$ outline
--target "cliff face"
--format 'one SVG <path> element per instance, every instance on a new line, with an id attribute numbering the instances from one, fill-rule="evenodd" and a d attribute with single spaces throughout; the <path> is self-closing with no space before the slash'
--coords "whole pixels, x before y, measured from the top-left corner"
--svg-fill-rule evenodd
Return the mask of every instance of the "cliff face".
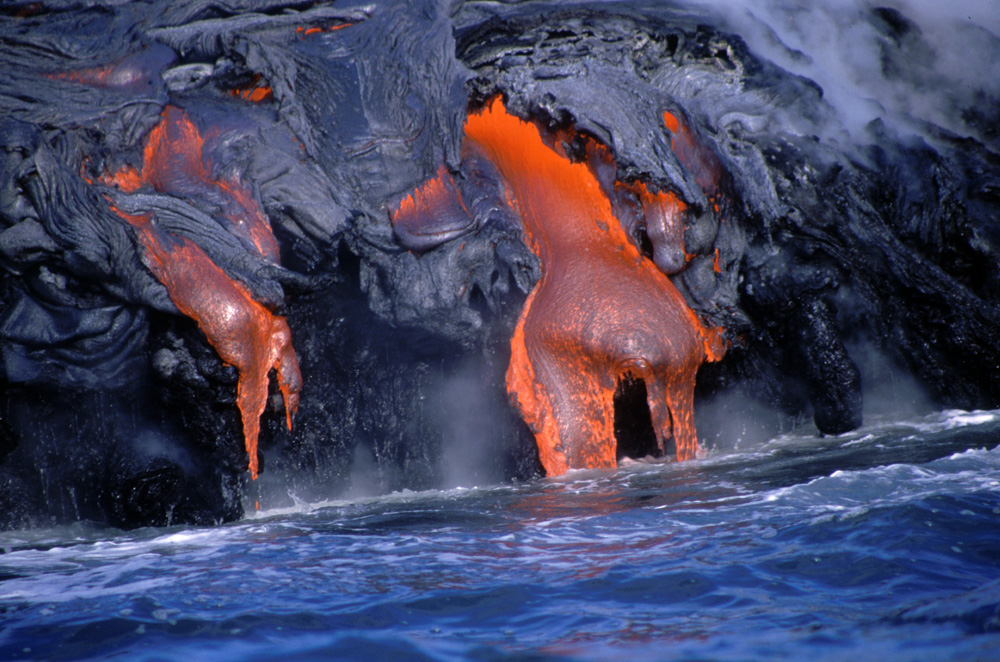
<path id="1" fill-rule="evenodd" d="M 658 410 L 652 355 L 699 372 L 694 408 L 738 398 L 775 419 L 812 417 L 820 432 L 839 433 L 859 426 L 887 380 L 911 382 L 932 407 L 991 408 L 1000 405 L 999 163 L 995 95 L 986 83 L 973 96 L 953 95 L 920 54 L 941 46 L 903 13 L 859 6 L 858 24 L 878 45 L 876 69 L 899 90 L 939 85 L 937 114 L 909 116 L 886 105 L 886 112 L 848 116 L 842 98 L 756 52 L 736 33 L 739 23 L 708 11 L 651 3 L 27 3 L 0 13 L 0 521 L 6 527 L 86 518 L 122 526 L 223 521 L 241 517 L 245 505 L 291 493 L 300 498 L 537 476 L 546 453 L 569 442 L 542 429 L 596 430 L 616 438 L 597 464 L 613 463 L 615 454 L 674 453 L 687 458 L 691 435 L 682 416 Z M 638 305 L 621 270 L 590 266 L 567 295 L 543 295 L 572 311 L 600 296 L 622 302 L 598 324 L 613 339 L 590 343 L 606 367 L 573 390 L 606 392 L 608 402 L 562 424 L 553 393 L 573 380 L 527 379 L 562 349 L 538 354 L 511 382 L 511 343 L 530 294 L 557 270 L 576 273 L 591 258 L 565 258 L 584 234 L 552 218 L 595 220 L 635 258 L 648 302 L 673 291 L 662 304 Z M 469 138 L 467 120 L 497 100 L 534 138 Z M 671 337 L 692 332 L 701 355 L 654 353 L 660 327 Z M 531 150 L 562 160 L 576 175 L 532 173 Z M 538 199 L 541 181 L 560 190 Z M 598 312 L 586 313 L 581 328 L 592 329 Z M 716 423 L 702 415 L 702 437 Z"/>

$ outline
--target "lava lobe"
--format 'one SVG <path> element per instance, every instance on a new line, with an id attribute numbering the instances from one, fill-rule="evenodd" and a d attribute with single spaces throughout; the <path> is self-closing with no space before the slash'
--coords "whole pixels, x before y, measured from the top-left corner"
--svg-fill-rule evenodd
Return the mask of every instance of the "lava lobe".
<path id="1" fill-rule="evenodd" d="M 499 100 L 467 118 L 466 137 L 484 152 L 504 178 L 513 204 L 520 213 L 528 243 L 541 262 L 542 276 L 523 308 L 511 344 L 512 355 L 506 378 L 510 398 L 534 433 L 543 465 L 548 475 L 559 475 L 572 468 L 616 467 L 614 424 L 614 395 L 620 379 L 642 379 L 646 386 L 651 417 L 660 450 L 673 437 L 679 460 L 694 458 L 699 448 L 693 418 L 693 393 L 696 374 L 703 361 L 720 359 L 724 348 L 717 331 L 704 327 L 668 278 L 631 243 L 614 214 L 610 200 L 587 164 L 577 163 L 544 142 L 537 128 L 509 114 Z"/>
<path id="2" fill-rule="evenodd" d="M 254 299 L 247 287 L 230 277 L 197 245 L 188 239 L 175 237 L 158 226 L 149 214 L 133 215 L 111 208 L 136 228 L 145 251 L 143 256 L 146 266 L 166 288 L 172 301 L 182 313 L 195 320 L 223 361 L 236 368 L 239 374 L 237 405 L 241 414 L 251 477 L 256 479 L 258 472 L 257 444 L 260 428 L 259 419 L 266 406 L 269 370 L 275 370 L 286 408 L 286 421 L 290 430 L 302 382 L 296 355 L 291 343 L 291 331 L 285 319 L 275 315 Z M 103 183 L 131 192 L 148 185 L 157 191 L 211 200 L 217 203 L 233 234 L 242 239 L 266 260 L 277 263 L 279 258 L 277 244 L 264 214 L 245 187 L 226 179 L 213 179 L 203 159 L 201 134 L 182 110 L 168 105 L 158 126 L 153 129 L 144 150 L 142 170 L 127 167 L 103 178 Z"/>

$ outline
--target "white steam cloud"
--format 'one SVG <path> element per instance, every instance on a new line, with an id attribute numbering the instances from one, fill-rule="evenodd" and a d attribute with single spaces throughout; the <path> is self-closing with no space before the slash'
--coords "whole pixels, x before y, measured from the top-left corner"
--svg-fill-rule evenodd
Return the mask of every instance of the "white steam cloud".
<path id="1" fill-rule="evenodd" d="M 856 140 L 870 121 L 880 118 L 897 127 L 921 133 L 921 123 L 929 123 L 964 137 L 974 138 L 997 150 L 996 122 L 1000 102 L 1000 78 L 994 70 L 1000 59 L 1000 0 L 828 0 L 822 3 L 800 0 L 696 0 L 693 4 L 719 16 L 726 30 L 740 35 L 757 55 L 767 58 L 784 69 L 812 80 L 823 89 L 824 98 L 833 106 L 844 130 Z M 901 30 L 892 25 L 893 16 L 879 8 L 895 9 L 907 22 Z"/>

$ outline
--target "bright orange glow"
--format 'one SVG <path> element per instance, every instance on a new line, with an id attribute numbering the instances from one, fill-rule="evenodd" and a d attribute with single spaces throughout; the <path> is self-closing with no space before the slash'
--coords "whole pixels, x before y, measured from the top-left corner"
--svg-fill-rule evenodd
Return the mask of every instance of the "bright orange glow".
<path id="1" fill-rule="evenodd" d="M 342 23 L 340 24 L 335 24 L 324 27 L 315 26 L 309 27 L 300 26 L 296 28 L 296 33 L 299 34 L 300 38 L 304 38 L 313 34 L 334 32 L 340 29 L 348 27 L 352 25 L 352 23 Z"/>
<path id="2" fill-rule="evenodd" d="M 439 168 L 435 177 L 427 182 L 401 201 L 398 207 L 392 214 L 392 223 L 396 234 L 406 246 L 416 248 L 435 245 L 465 230 L 472 223 L 472 215 L 465 206 L 454 180 L 443 163 Z"/>
<path id="3" fill-rule="evenodd" d="M 544 142 L 537 128 L 507 113 L 500 99 L 468 118 L 465 137 L 481 148 L 506 181 L 513 204 L 520 213 L 528 245 L 540 259 L 543 275 L 524 306 L 511 342 L 512 359 L 507 374 L 507 388 L 512 401 L 535 434 L 543 466 L 549 475 L 558 475 L 571 468 L 616 467 L 613 396 L 620 378 L 644 379 L 652 419 L 661 449 L 672 436 L 680 460 L 694 457 L 699 448 L 693 418 L 693 392 L 696 373 L 703 361 L 719 359 L 724 348 L 720 334 L 703 326 L 668 278 L 629 241 L 598 181 L 586 164 L 574 163 Z M 678 206 L 665 193 L 662 202 L 651 196 L 652 204 Z"/>
<path id="4" fill-rule="evenodd" d="M 286 408 L 286 421 L 290 430 L 292 417 L 297 409 L 302 380 L 286 320 L 273 314 L 253 299 L 244 285 L 228 277 L 196 244 L 185 238 L 177 238 L 161 229 L 146 215 L 131 215 L 111 207 L 137 229 L 145 250 L 143 256 L 145 264 L 166 288 L 173 302 L 181 312 L 195 320 L 223 361 L 237 369 L 239 376 L 237 395 L 252 479 L 258 476 L 257 445 L 259 433 L 259 419 L 265 408 L 268 389 L 268 373 L 273 368 L 276 372 Z"/>
<path id="5" fill-rule="evenodd" d="M 664 121 L 665 125 L 671 132 L 675 134 L 678 132 L 680 124 L 678 119 L 673 114 L 668 111 L 664 111 L 663 116 Z"/>
<path id="6" fill-rule="evenodd" d="M 253 197 L 249 188 L 236 181 L 225 178 L 215 180 L 205 162 L 203 152 L 204 140 L 198 129 L 180 108 L 168 105 L 164 110 L 162 120 L 151 132 L 144 150 L 143 166 L 141 172 L 130 166 L 102 177 L 102 182 L 129 192 L 135 191 L 145 185 L 150 185 L 158 192 L 206 200 L 221 206 L 220 215 L 229 221 L 229 228 L 234 235 L 251 243 L 261 256 L 276 264 L 279 260 L 279 249 L 265 214 Z"/>
<path id="7" fill-rule="evenodd" d="M 286 319 L 274 315 L 254 299 L 245 285 L 228 277 L 199 246 L 185 238 L 177 238 L 158 227 L 148 215 L 132 215 L 113 209 L 136 228 L 143 243 L 145 264 L 166 288 L 173 302 L 182 313 L 195 320 L 223 361 L 235 367 L 239 374 L 237 405 L 240 409 L 251 476 L 256 479 L 258 473 L 257 450 L 260 417 L 266 405 L 269 370 L 275 369 L 286 408 L 286 423 L 291 429 L 292 417 L 297 409 L 302 380 Z M 101 178 L 101 182 L 131 193 L 147 185 L 159 192 L 205 200 L 220 208 L 220 215 L 228 220 L 235 235 L 250 242 L 263 257 L 275 263 L 279 260 L 277 245 L 266 218 L 247 187 L 230 179 L 213 179 L 203 157 L 203 139 L 197 128 L 179 108 L 169 106 L 164 110 L 163 119 L 151 132 L 145 147 L 142 169 L 127 167 Z"/>
<path id="8" fill-rule="evenodd" d="M 101 176 L 100 181 L 107 185 L 115 185 L 120 189 L 127 192 L 133 192 L 144 186 L 147 182 L 141 173 L 131 166 L 125 166 L 113 175 L 106 174 Z"/>
<path id="9" fill-rule="evenodd" d="M 255 103 L 259 103 L 273 98 L 273 93 L 271 88 L 267 84 L 261 85 L 261 74 L 254 74 L 253 79 L 248 87 L 244 88 L 238 88 L 229 90 L 229 94 L 235 98 L 238 98 Z"/>

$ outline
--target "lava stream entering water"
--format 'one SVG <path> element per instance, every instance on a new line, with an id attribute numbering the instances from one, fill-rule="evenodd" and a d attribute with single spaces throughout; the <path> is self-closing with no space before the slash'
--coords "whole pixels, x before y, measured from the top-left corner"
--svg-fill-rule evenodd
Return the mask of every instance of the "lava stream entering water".
<path id="1" fill-rule="evenodd" d="M 614 394 L 620 379 L 642 379 L 646 386 L 651 417 L 660 450 L 672 436 L 680 460 L 693 458 L 699 449 L 693 418 L 693 393 L 696 374 L 702 362 L 720 360 L 725 347 L 718 330 L 705 328 L 667 277 L 628 240 L 600 183 L 585 163 L 576 163 L 544 142 L 537 128 L 508 113 L 499 98 L 468 118 L 465 137 L 482 149 L 502 175 L 522 219 L 528 243 L 542 263 L 542 277 L 525 304 L 511 342 L 512 356 L 507 375 L 508 394 L 534 433 L 547 475 L 558 475 L 572 468 L 615 467 L 617 462 L 614 429 Z M 646 212 L 659 205 L 664 215 L 675 215 L 684 210 L 680 201 L 645 194 Z"/>
<path id="2" fill-rule="evenodd" d="M 199 246 L 188 239 L 175 237 L 158 226 L 149 214 L 130 214 L 111 208 L 136 228 L 145 250 L 143 256 L 145 264 L 166 288 L 172 301 L 182 313 L 195 320 L 223 361 L 235 367 L 239 374 L 237 404 L 241 414 L 251 477 L 256 479 L 258 472 L 257 442 L 268 390 L 268 372 L 274 368 L 284 400 L 287 426 L 291 428 L 293 416 L 297 409 L 302 380 L 288 325 L 285 319 L 272 313 L 254 299 L 247 287 L 226 275 Z M 212 179 L 203 161 L 201 133 L 179 108 L 167 107 L 162 121 L 151 133 L 145 148 L 143 169 L 126 168 L 101 178 L 103 183 L 131 192 L 148 185 L 160 192 L 209 200 L 219 205 L 234 234 L 251 242 L 265 259 L 278 262 L 278 248 L 265 216 L 246 188 L 232 181 Z"/>

